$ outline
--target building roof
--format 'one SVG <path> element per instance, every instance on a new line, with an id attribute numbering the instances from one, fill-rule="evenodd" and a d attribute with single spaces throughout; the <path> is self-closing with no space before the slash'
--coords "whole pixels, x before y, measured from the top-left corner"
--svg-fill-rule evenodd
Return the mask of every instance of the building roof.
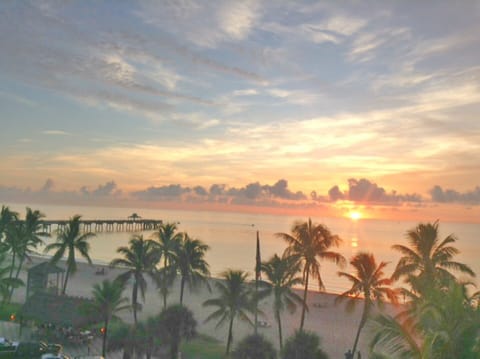
<path id="1" fill-rule="evenodd" d="M 36 273 L 46 274 L 57 273 L 61 273 L 65 272 L 65 270 L 57 266 L 49 261 L 46 261 L 32 267 L 28 269 L 28 273 L 33 273 L 38 274 Z"/>

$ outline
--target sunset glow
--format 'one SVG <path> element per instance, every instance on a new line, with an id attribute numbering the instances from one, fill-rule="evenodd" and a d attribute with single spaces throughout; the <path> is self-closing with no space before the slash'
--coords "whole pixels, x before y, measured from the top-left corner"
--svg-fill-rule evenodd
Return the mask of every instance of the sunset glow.
<path id="1" fill-rule="evenodd" d="M 160 6 L 156 1 L 122 2 L 107 0 L 91 6 L 76 0 L 64 2 L 34 1 L 0 1 L 1 32 L 0 91 L 0 201 L 29 203 L 86 204 L 113 206 L 211 208 L 271 213 L 296 213 L 347 218 L 432 219 L 480 222 L 480 120 L 480 93 L 479 78 L 480 37 L 471 35 L 480 32 L 480 14 L 477 2 L 446 3 L 439 7 L 424 1 L 413 4 L 406 2 L 379 2 L 374 8 L 363 2 L 306 1 L 284 2 L 232 1 L 168 1 Z"/>
<path id="2" fill-rule="evenodd" d="M 362 218 L 362 214 L 360 212 L 356 211 L 353 211 L 349 213 L 350 220 L 351 219 L 353 220 L 356 221 Z"/>

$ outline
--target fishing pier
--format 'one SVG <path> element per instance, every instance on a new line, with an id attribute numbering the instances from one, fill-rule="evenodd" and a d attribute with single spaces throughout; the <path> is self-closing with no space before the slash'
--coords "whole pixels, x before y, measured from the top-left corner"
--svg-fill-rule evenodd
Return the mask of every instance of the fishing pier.
<path id="1" fill-rule="evenodd" d="M 121 232 L 125 231 L 130 232 L 152 230 L 158 229 L 163 224 L 162 220 L 146 219 L 106 219 L 86 220 L 80 219 L 80 229 L 84 232 Z M 69 222 L 68 220 L 41 220 L 40 222 L 43 227 L 44 232 L 48 233 L 52 233 L 52 231 L 56 231 L 61 232 L 65 230 Z"/>

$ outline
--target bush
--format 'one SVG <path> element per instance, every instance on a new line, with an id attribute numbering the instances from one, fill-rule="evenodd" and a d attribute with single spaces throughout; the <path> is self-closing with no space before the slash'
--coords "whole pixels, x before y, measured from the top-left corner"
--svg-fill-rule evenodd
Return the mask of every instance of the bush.
<path id="1" fill-rule="evenodd" d="M 233 353 L 233 359 L 276 359 L 276 353 L 273 347 L 272 343 L 265 339 L 263 336 L 254 334 L 246 337 L 241 341 L 238 344 L 236 349 Z"/>
<path id="2" fill-rule="evenodd" d="M 286 341 L 283 349 L 281 359 L 328 359 L 328 355 L 320 349 L 320 339 L 315 333 L 304 331 L 296 331 L 295 334 Z"/>

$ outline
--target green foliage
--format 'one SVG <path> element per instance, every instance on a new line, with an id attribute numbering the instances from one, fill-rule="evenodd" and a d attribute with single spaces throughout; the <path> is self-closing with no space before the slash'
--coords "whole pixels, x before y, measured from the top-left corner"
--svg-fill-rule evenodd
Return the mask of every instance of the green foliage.
<path id="1" fill-rule="evenodd" d="M 285 345 L 281 354 L 281 359 L 328 359 L 328 355 L 320 348 L 320 339 L 314 332 L 300 331 L 300 330 L 295 332 L 293 336 L 287 339 Z"/>
<path id="2" fill-rule="evenodd" d="M 161 312 L 156 321 L 156 327 L 158 328 L 160 337 L 170 346 L 170 355 L 171 359 L 177 359 L 179 349 L 182 339 L 188 340 L 192 338 L 196 335 L 196 329 L 197 323 L 191 311 L 186 307 L 182 305 L 172 305 Z"/>
<path id="3" fill-rule="evenodd" d="M 479 359 L 480 355 L 479 347 L 480 343 L 480 310 L 469 300 L 464 286 L 452 280 L 447 287 L 430 289 L 427 296 L 419 298 L 411 304 L 409 310 L 394 318 L 384 315 L 377 317 L 373 322 L 375 334 L 371 343 L 372 350 L 387 354 L 392 358 L 425 358 L 446 359 L 450 358 Z"/>
<path id="4" fill-rule="evenodd" d="M 276 359 L 276 354 L 275 350 L 273 347 L 272 343 L 267 340 L 262 336 L 253 334 L 246 337 L 239 342 L 233 354 L 233 359 Z"/>

